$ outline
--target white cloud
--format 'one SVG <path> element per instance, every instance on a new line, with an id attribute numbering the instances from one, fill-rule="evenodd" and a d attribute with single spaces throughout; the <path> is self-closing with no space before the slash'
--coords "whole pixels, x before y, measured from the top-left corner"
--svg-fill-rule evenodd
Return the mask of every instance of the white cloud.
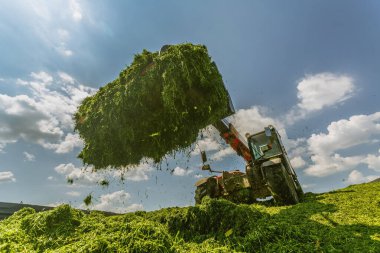
<path id="1" fill-rule="evenodd" d="M 24 155 L 26 160 L 29 161 L 35 161 L 35 155 L 31 154 L 27 152 L 23 152 Z"/>
<path id="2" fill-rule="evenodd" d="M 202 133 L 199 135 L 197 140 L 193 146 L 194 148 L 190 154 L 192 156 L 199 156 L 202 150 L 203 151 L 208 151 L 212 152 L 220 149 L 223 148 L 222 143 L 226 142 L 220 137 L 220 133 L 218 132 L 214 126 L 211 125 L 202 130 Z"/>
<path id="3" fill-rule="evenodd" d="M 267 116 L 267 109 L 263 107 L 254 106 L 249 109 L 241 109 L 237 111 L 235 115 L 233 115 L 231 121 L 240 134 L 244 137 L 247 132 L 251 134 L 262 131 L 269 125 L 274 125 L 278 130 L 284 127 L 282 123 L 272 118 Z"/>
<path id="4" fill-rule="evenodd" d="M 52 176 L 48 176 L 47 179 L 47 180 L 52 181 L 56 179 Z"/>
<path id="5" fill-rule="evenodd" d="M 199 155 L 201 151 L 212 151 L 220 149 L 221 147 L 220 142 L 219 144 L 215 138 L 216 137 L 209 136 L 202 139 L 198 140 L 195 145 L 196 148 L 191 152 L 191 155 Z"/>
<path id="6" fill-rule="evenodd" d="M 13 173 L 10 171 L 3 171 L 5 172 L 0 172 L 0 183 L 7 182 L 15 182 L 16 180 L 16 178 L 15 178 Z"/>
<path id="7" fill-rule="evenodd" d="M 42 2 L 40 1 L 33 1 L 27 3 L 31 6 L 26 6 L 26 8 L 30 8 L 39 18 L 41 18 L 45 21 L 50 21 L 51 19 L 51 13 L 48 6 Z"/>
<path id="8" fill-rule="evenodd" d="M 176 167 L 173 171 L 172 174 L 175 176 L 185 176 L 190 174 L 194 171 L 190 169 L 185 169 L 180 167 Z"/>
<path id="9" fill-rule="evenodd" d="M 368 115 L 354 115 L 347 120 L 343 119 L 332 123 L 327 127 L 328 133 L 313 134 L 307 141 L 313 164 L 304 171 L 309 175 L 316 176 L 325 176 L 333 174 L 337 172 L 346 170 L 353 169 L 360 164 L 367 164 L 369 168 L 380 171 L 379 157 L 371 154 L 367 155 L 356 155 L 345 157 L 341 156 L 338 151 L 347 149 L 361 145 L 367 145 L 372 144 L 372 140 L 380 137 L 380 112 Z"/>
<path id="10" fill-rule="evenodd" d="M 78 1 L 74 0 L 70 0 L 70 8 L 72 15 L 72 19 L 73 17 L 74 21 L 78 21 L 77 22 L 82 20 L 82 10 L 80 4 L 79 5 Z"/>
<path id="11" fill-rule="evenodd" d="M 90 209 L 97 210 L 112 212 L 121 213 L 131 212 L 139 210 L 143 210 L 143 205 L 134 203 L 130 204 L 131 195 L 123 190 L 122 190 L 107 194 L 105 194 L 100 196 L 100 202 L 90 207 Z"/>
<path id="12" fill-rule="evenodd" d="M 342 102 L 346 100 L 352 96 L 354 91 L 354 80 L 350 77 L 346 75 L 338 75 L 331 73 L 322 73 L 314 75 L 306 76 L 307 77 L 300 81 L 297 87 L 298 91 L 297 95 L 300 101 L 298 104 L 299 107 L 307 111 L 313 111 L 322 109 L 323 107 L 330 106 Z"/>
<path id="13" fill-rule="evenodd" d="M 73 185 L 90 185 L 95 184 L 104 178 L 104 172 L 94 172 L 93 173 L 92 168 L 87 168 L 83 167 L 79 168 L 74 165 L 71 163 L 67 164 L 61 164 L 57 166 L 54 168 L 57 173 L 60 174 L 64 175 L 66 178 L 71 179 L 74 181 Z"/>
<path id="14" fill-rule="evenodd" d="M 320 110 L 326 107 L 332 106 L 343 102 L 353 96 L 355 89 L 354 81 L 353 78 L 347 75 L 340 75 L 326 72 L 313 75 L 308 75 L 299 82 L 297 88 L 297 96 L 299 100 L 298 104 L 286 115 L 286 122 L 288 125 L 292 124 L 296 121 L 306 117 L 309 113 Z"/>
<path id="15" fill-rule="evenodd" d="M 4 153 L 3 149 L 9 144 L 17 142 L 17 140 L 1 139 L 0 140 L 0 153 Z M 2 131 L 0 127 L 0 134 L 1 136 L 1 131 Z"/>
<path id="16" fill-rule="evenodd" d="M 94 93 L 96 90 L 79 84 L 71 77 L 60 71 L 58 80 L 48 73 L 41 71 L 41 72 L 31 72 L 31 80 L 25 80 L 17 79 L 17 84 L 23 85 L 32 95 L 23 95 L 9 96 L 5 94 L 0 94 L 0 147 L 2 148 L 9 143 L 15 142 L 21 139 L 30 142 L 39 144 L 46 148 L 55 150 L 58 153 L 65 153 L 69 152 L 75 147 L 80 147 L 82 144 L 77 135 L 71 133 L 74 125 L 72 117 L 81 101 L 86 97 Z"/>
<path id="17" fill-rule="evenodd" d="M 152 161 L 148 162 L 141 163 L 137 166 L 136 166 L 129 168 L 128 168 L 123 171 L 123 175 L 126 180 L 133 181 L 145 181 L 149 179 L 149 175 L 154 169 L 153 164 L 152 166 Z"/>
<path id="18" fill-rule="evenodd" d="M 328 154 L 314 154 L 311 158 L 313 164 L 308 167 L 305 171 L 306 174 L 313 176 L 322 177 L 334 174 L 338 172 L 349 170 L 354 168 L 358 166 L 362 162 L 365 157 L 363 156 L 355 156 L 343 157 L 338 154 L 326 155 Z"/>
<path id="19" fill-rule="evenodd" d="M 51 84 L 53 80 L 53 77 L 47 73 L 43 71 L 37 73 L 33 72 L 29 75 L 37 81 L 41 81 L 36 84 L 40 84 L 45 86 Z"/>
<path id="20" fill-rule="evenodd" d="M 55 144 L 56 143 L 51 143 L 39 142 L 44 148 L 51 149 L 55 150 L 56 153 L 67 153 L 71 151 L 76 147 L 82 147 L 83 143 L 78 134 L 74 134 L 68 133 L 63 140 L 59 143 Z"/>
<path id="21" fill-rule="evenodd" d="M 362 176 L 364 175 L 360 172 L 356 170 L 353 170 L 349 175 L 347 181 L 348 184 L 357 184 L 369 182 L 378 178 L 380 177 L 378 176 L 373 175 L 369 176 Z"/>
<path id="22" fill-rule="evenodd" d="M 307 139 L 305 138 L 289 139 L 285 129 L 278 129 L 278 133 L 279 133 L 284 146 L 290 159 L 296 158 L 297 157 L 301 157 L 302 160 L 307 153 Z"/>
<path id="23" fill-rule="evenodd" d="M 66 48 L 66 43 L 62 43 L 57 47 L 56 48 L 57 52 L 60 54 L 65 57 L 69 57 L 73 55 L 75 53 L 71 50 Z"/>
<path id="24" fill-rule="evenodd" d="M 29 114 L 39 114 L 41 115 L 36 115 L 34 116 L 39 116 L 39 119 L 43 119 L 47 116 L 42 113 L 38 112 L 37 111 L 36 113 L 37 109 L 36 101 L 35 101 L 31 98 L 25 95 L 20 95 L 12 97 L 5 94 L 0 94 L 0 107 L 3 114 L 7 115 L 16 116 L 20 116 L 28 113 Z"/>
<path id="25" fill-rule="evenodd" d="M 77 169 L 72 163 L 68 163 L 70 164 L 61 164 L 57 166 L 54 168 L 57 173 L 62 174 L 68 174 L 72 172 Z"/>
<path id="26" fill-rule="evenodd" d="M 70 35 L 70 32 L 65 29 L 61 29 L 61 28 L 57 30 L 58 36 L 61 41 L 65 41 L 69 39 Z"/>
<path id="27" fill-rule="evenodd" d="M 216 150 L 220 148 L 220 144 L 215 140 L 211 138 L 207 138 L 198 141 L 198 145 L 200 150 L 209 151 Z"/>
<path id="28" fill-rule="evenodd" d="M 229 146 L 225 148 L 220 150 L 211 156 L 211 159 L 215 161 L 220 161 L 231 155 L 237 155 L 237 154 L 235 150 Z"/>
<path id="29" fill-rule="evenodd" d="M 298 169 L 304 167 L 306 164 L 305 160 L 300 156 L 297 156 L 290 160 L 290 162 L 294 169 Z"/>
<path id="30" fill-rule="evenodd" d="M 318 152 L 331 153 L 332 151 L 344 149 L 360 144 L 367 143 L 374 137 L 380 137 L 380 112 L 372 114 L 368 115 L 356 115 L 352 116 L 347 120 L 343 119 L 332 123 L 327 127 L 328 134 L 313 134 L 308 141 L 310 146 L 312 150 Z"/>
<path id="31" fill-rule="evenodd" d="M 64 29 L 61 29 L 61 28 L 57 30 L 57 35 L 58 33 L 57 39 L 58 39 L 54 46 L 57 52 L 63 56 L 66 57 L 72 56 L 73 55 L 73 51 L 70 49 L 69 49 L 67 45 L 70 37 L 70 32 Z"/>
<path id="32" fill-rule="evenodd" d="M 75 83 L 75 79 L 71 76 L 68 74 L 64 72 L 58 72 L 59 77 L 65 82 L 70 84 L 74 84 Z"/>
<path id="33" fill-rule="evenodd" d="M 365 161 L 368 165 L 369 168 L 374 170 L 378 172 L 380 172 L 380 155 L 376 156 L 376 155 L 369 154 L 365 159 Z M 379 148 L 379 152 L 380 154 L 380 150 Z"/>
<path id="34" fill-rule="evenodd" d="M 81 193 L 77 191 L 68 191 L 70 192 L 66 192 L 66 194 L 73 197 L 77 197 L 81 195 Z"/>
<path id="35" fill-rule="evenodd" d="M 79 84 L 75 85 L 62 85 L 61 88 L 62 92 L 64 92 L 70 99 L 72 103 L 76 106 L 78 106 L 84 98 L 95 93 L 96 91 L 97 90 L 92 88 Z M 65 80 L 63 81 L 67 83 L 67 80 Z M 74 83 L 76 83 L 75 79 L 74 78 Z"/>
<path id="36" fill-rule="evenodd" d="M 31 33 L 35 41 L 41 44 L 44 48 L 53 49 L 65 58 L 73 55 L 73 50 L 67 47 L 70 39 L 70 31 L 76 31 L 77 29 L 75 23 L 69 21 L 79 21 L 82 19 L 82 15 L 80 5 L 75 1 L 67 2 L 69 1 L 56 1 L 52 2 L 48 1 L 29 1 L 31 2 L 24 3 L 16 7 L 15 15 L 23 16 L 23 20 L 28 24 L 27 34 Z M 61 27 L 63 23 L 65 27 Z"/>
<path id="37" fill-rule="evenodd" d="M 26 43 L 22 50 L 32 51 L 34 55 L 41 54 L 41 49 L 45 49 L 41 58 L 50 58 L 52 49 L 64 58 L 68 58 L 78 52 L 77 47 L 81 47 L 79 40 L 74 40 L 83 34 L 83 26 L 77 25 L 86 18 L 85 28 L 94 28 L 99 29 L 98 26 L 107 32 L 105 23 L 97 17 L 92 17 L 91 14 L 85 6 L 83 1 L 75 0 L 59 0 L 57 1 L 9 1 L 9 3 L 2 3 L 2 12 L 9 12 L 13 15 L 2 15 L 2 23 L 7 30 L 11 31 L 13 27 L 20 27 L 20 21 L 12 17 L 22 17 L 22 28 L 17 31 L 18 36 L 9 36 L 7 42 L 14 43 L 18 46 L 22 45 L 18 38 L 27 38 L 34 43 Z"/>
<path id="38" fill-rule="evenodd" d="M 75 182 L 72 184 L 78 186 L 85 185 L 91 185 L 99 183 L 102 180 L 106 178 L 123 178 L 128 181 L 145 181 L 149 179 L 149 173 L 155 169 L 152 165 L 152 161 L 148 160 L 149 161 L 141 161 L 140 165 L 129 168 L 109 169 L 94 171 L 91 166 L 83 167 L 77 167 L 71 163 L 58 165 L 54 169 L 57 173 L 63 175 L 67 178 L 71 179 Z"/>

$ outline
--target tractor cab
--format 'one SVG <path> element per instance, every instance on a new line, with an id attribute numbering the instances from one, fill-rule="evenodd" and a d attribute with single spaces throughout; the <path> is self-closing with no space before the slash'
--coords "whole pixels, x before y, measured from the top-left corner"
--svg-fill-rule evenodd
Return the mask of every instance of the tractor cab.
<path id="1" fill-rule="evenodd" d="M 265 127 L 264 131 L 251 135 L 246 135 L 249 149 L 252 156 L 252 162 L 247 164 L 246 171 L 255 192 L 258 198 L 267 197 L 262 195 L 269 195 L 274 197 L 279 202 L 287 204 L 294 204 L 299 202 L 303 195 L 302 189 L 295 172 L 290 162 L 285 149 L 282 143 L 280 134 L 278 132 L 271 124 L 267 127 Z"/>

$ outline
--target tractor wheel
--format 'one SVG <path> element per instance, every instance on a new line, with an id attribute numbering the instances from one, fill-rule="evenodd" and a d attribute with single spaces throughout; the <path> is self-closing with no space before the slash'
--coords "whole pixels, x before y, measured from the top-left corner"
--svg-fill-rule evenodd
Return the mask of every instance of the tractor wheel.
<path id="1" fill-rule="evenodd" d="M 300 184 L 298 180 L 299 179 L 295 180 L 296 184 L 296 190 L 299 200 L 302 201 L 304 197 L 304 193 Z"/>
<path id="2" fill-rule="evenodd" d="M 298 195 L 293 183 L 290 175 L 286 172 L 285 168 L 282 164 L 278 164 L 278 165 L 267 167 L 266 166 L 265 171 L 268 187 L 272 194 L 275 201 L 286 205 L 299 203 Z"/>
<path id="3" fill-rule="evenodd" d="M 215 177 L 209 177 L 206 182 L 202 184 L 198 185 L 195 191 L 195 203 L 197 204 L 201 204 L 203 197 L 208 196 L 211 198 L 215 198 L 218 197 L 218 186 L 217 181 Z"/>

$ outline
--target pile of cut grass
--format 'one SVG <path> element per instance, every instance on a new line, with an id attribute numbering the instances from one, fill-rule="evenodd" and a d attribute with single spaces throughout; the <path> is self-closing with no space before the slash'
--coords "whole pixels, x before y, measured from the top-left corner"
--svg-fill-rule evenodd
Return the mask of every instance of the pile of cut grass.
<path id="1" fill-rule="evenodd" d="M 144 157 L 151 158 L 158 164 L 166 154 L 187 149 L 196 139 L 200 130 L 222 118 L 228 116 L 229 110 L 229 96 L 217 67 L 209 55 L 205 45 L 182 44 L 167 46 L 165 51 L 157 52 L 150 52 L 145 50 L 140 54 L 136 55 L 132 64 L 122 71 L 117 79 L 100 88 L 96 94 L 83 100 L 75 115 L 75 127 L 84 141 L 84 147 L 79 156 L 85 164 L 92 165 L 97 169 L 135 165 Z"/>
<path id="2" fill-rule="evenodd" d="M 60 206 L 52 210 L 38 213 L 29 208 L 22 209 L 7 219 L 0 222 L 0 252 L 379 252 L 380 246 L 380 182 L 350 186 L 344 189 L 322 194 L 306 194 L 304 202 L 293 206 L 276 207 L 271 203 L 244 205 L 237 205 L 225 200 L 204 199 L 201 205 L 182 208 L 167 208 L 151 212 L 138 212 L 106 217 L 100 212 L 85 214 L 66 205 Z"/>

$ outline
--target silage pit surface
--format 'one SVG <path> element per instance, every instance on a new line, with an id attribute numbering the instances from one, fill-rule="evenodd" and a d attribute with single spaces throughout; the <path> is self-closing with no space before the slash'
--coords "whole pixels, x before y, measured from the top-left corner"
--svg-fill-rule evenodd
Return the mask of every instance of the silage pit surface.
<path id="1" fill-rule="evenodd" d="M 62 205 L 52 210 L 36 213 L 32 208 L 25 208 L 17 212 L 9 218 L 1 223 L 0 228 L 0 252 L 17 252 L 22 248 L 27 249 L 27 252 L 180 252 L 184 249 L 189 248 L 196 249 L 198 244 L 203 244 L 208 247 L 214 245 L 222 249 L 228 249 L 228 246 L 217 245 L 217 240 L 226 238 L 225 234 L 226 230 L 236 229 L 242 235 L 247 233 L 250 229 L 247 225 L 265 216 L 254 208 L 234 204 L 225 200 L 213 200 L 206 197 L 204 203 L 198 206 L 183 208 L 169 208 L 151 212 L 145 212 L 141 211 L 122 215 L 108 216 L 96 211 L 87 214 L 72 208 L 68 205 Z"/>
<path id="2" fill-rule="evenodd" d="M 59 206 L 52 210 L 36 213 L 32 208 L 24 208 L 8 218 L 0 222 L 0 252 L 198 252 L 377 252 L 380 247 L 380 195 L 380 182 L 352 186 L 339 190 L 322 194 L 306 194 L 304 202 L 291 206 L 267 206 L 262 204 L 238 205 L 228 201 L 205 198 L 200 205 L 180 208 L 175 207 L 149 212 L 141 211 L 113 216 L 106 216 L 102 213 L 94 211 L 87 213 L 74 209 L 67 205 Z"/>

